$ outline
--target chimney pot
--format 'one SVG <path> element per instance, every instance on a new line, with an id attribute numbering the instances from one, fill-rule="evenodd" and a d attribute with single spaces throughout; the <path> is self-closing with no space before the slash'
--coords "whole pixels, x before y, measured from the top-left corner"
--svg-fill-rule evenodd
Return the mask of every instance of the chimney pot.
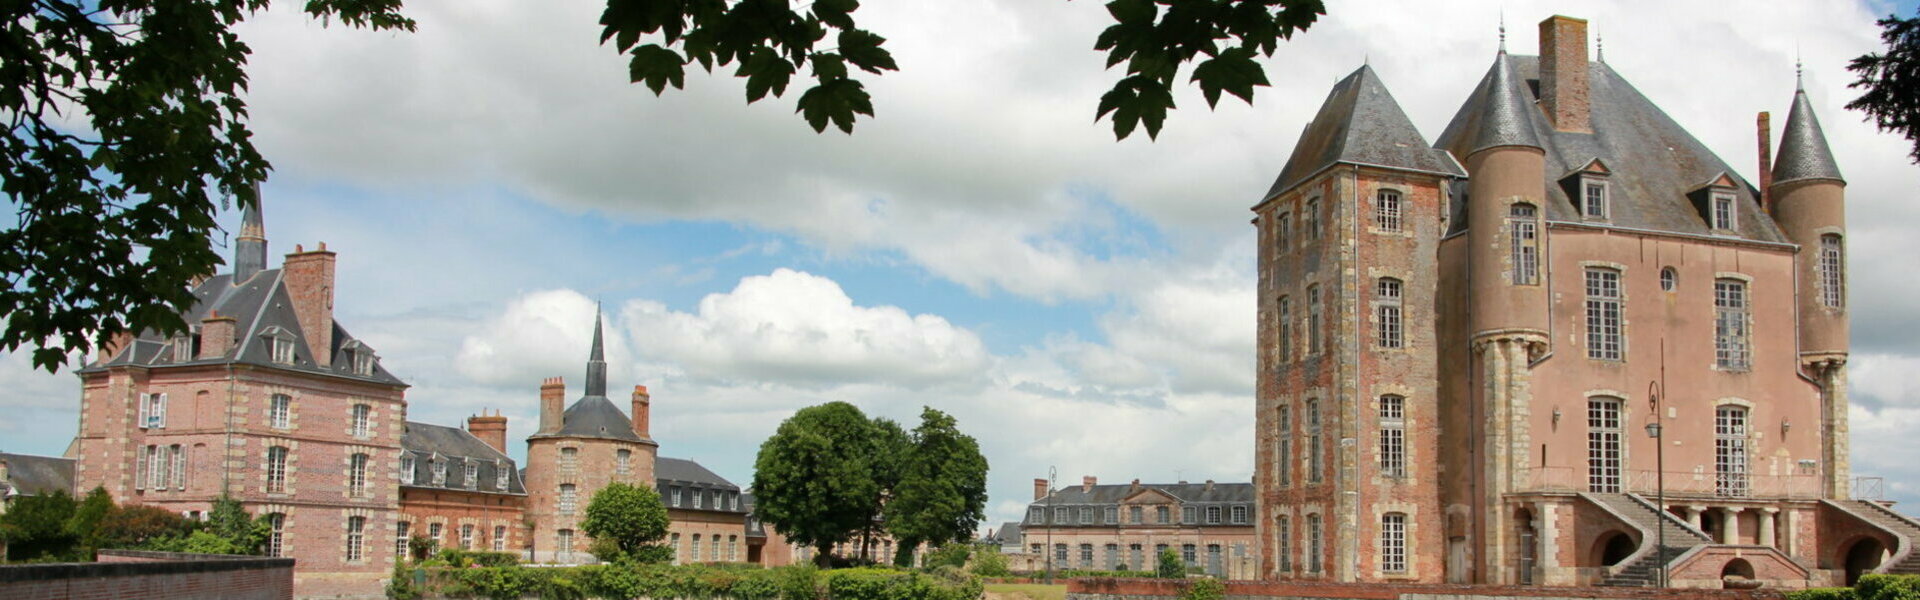
<path id="1" fill-rule="evenodd" d="M 549 377 L 544 380 L 540 389 L 540 427 L 537 433 L 544 434 L 555 433 L 561 429 L 563 417 L 563 400 L 565 393 L 565 385 L 561 377 Z"/>
<path id="2" fill-rule="evenodd" d="M 636 434 L 643 439 L 650 439 L 650 396 L 647 389 L 644 385 L 636 385 L 632 393 L 631 400 L 632 413 L 631 415 L 633 428 Z"/>
<path id="3" fill-rule="evenodd" d="M 1097 483 L 1097 477 L 1093 476 L 1083 476 L 1083 482 L 1082 484 L 1083 492 L 1089 492 Z"/>
<path id="4" fill-rule="evenodd" d="M 484 409 L 481 415 L 468 418 L 467 431 L 501 453 L 506 453 L 507 418 L 500 416 L 487 416 Z"/>
<path id="5" fill-rule="evenodd" d="M 1587 20 L 1557 15 L 1542 21 L 1539 25 L 1540 55 L 1539 59 L 1540 103 L 1556 130 L 1591 133 L 1589 85 L 1589 67 L 1587 41 Z"/>

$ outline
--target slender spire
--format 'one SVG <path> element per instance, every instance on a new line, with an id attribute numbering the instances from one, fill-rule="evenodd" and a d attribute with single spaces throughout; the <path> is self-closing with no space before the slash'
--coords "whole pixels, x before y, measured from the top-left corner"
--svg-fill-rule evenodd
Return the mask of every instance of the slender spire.
<path id="1" fill-rule="evenodd" d="M 1604 63 L 1604 40 L 1596 28 L 1595 34 L 1596 44 L 1596 62 Z"/>
<path id="2" fill-rule="evenodd" d="M 268 251 L 262 214 L 260 208 L 263 201 L 258 181 L 253 184 L 254 202 L 243 208 L 241 231 L 236 241 L 236 254 L 234 264 L 234 275 L 232 281 L 236 285 L 245 282 L 255 274 L 265 269 Z"/>
<path id="3" fill-rule="evenodd" d="M 1504 22 L 1504 8 L 1500 13 L 1498 31 L 1499 44 L 1498 48 L 1499 54 L 1504 54 L 1507 52 L 1506 43 L 1506 28 Z"/>
<path id="4" fill-rule="evenodd" d="M 587 367 L 585 396 L 590 397 L 600 396 L 604 398 L 606 389 L 606 363 L 604 359 L 602 324 L 602 317 L 600 308 L 597 304 L 593 338 Z"/>
<path id="5" fill-rule="evenodd" d="M 1844 181 L 1806 93 L 1803 89 L 1797 89 L 1781 139 L 1773 172 L 1773 184 L 1777 185 L 1797 180 L 1820 179 Z"/>

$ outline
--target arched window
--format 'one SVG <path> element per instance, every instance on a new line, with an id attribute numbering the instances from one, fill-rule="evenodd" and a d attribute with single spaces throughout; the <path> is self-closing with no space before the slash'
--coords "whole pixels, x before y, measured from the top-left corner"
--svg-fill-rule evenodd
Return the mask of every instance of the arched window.
<path id="1" fill-rule="evenodd" d="M 1517 285 L 1535 285 L 1539 283 L 1538 221 L 1536 208 L 1532 204 L 1519 203 L 1510 206 L 1508 218 L 1510 241 L 1511 283 Z"/>
<path id="2" fill-rule="evenodd" d="M 1588 398 L 1588 450 L 1589 491 L 1596 493 L 1617 493 L 1621 492 L 1622 452 L 1622 402 L 1619 398 L 1603 397 Z"/>
<path id="3" fill-rule="evenodd" d="M 616 473 L 621 474 L 628 474 L 630 471 L 631 455 L 631 451 L 627 449 L 618 449 L 616 452 Z"/>
<path id="4" fill-rule="evenodd" d="M 1375 226 L 1382 231 L 1397 232 L 1402 230 L 1403 213 L 1401 196 L 1399 192 L 1391 190 L 1381 190 L 1376 194 L 1375 203 Z"/>
<path id="5" fill-rule="evenodd" d="M 1715 348 L 1716 366 L 1728 369 L 1744 370 L 1749 367 L 1750 361 L 1748 297 L 1746 283 L 1736 279 L 1717 279 L 1714 284 L 1715 296 Z"/>
<path id="6" fill-rule="evenodd" d="M 563 563 L 572 561 L 574 543 L 573 545 L 574 531 L 571 529 L 559 529 L 557 532 L 557 546 L 558 560 Z"/>
<path id="7" fill-rule="evenodd" d="M 363 552 L 364 533 L 366 517 L 360 516 L 354 516 L 348 518 L 345 560 L 350 563 L 362 561 L 364 557 Z"/>
<path id="8" fill-rule="evenodd" d="M 281 513 L 268 513 L 267 518 L 270 531 L 266 546 L 266 556 L 273 557 L 283 557 L 285 515 Z"/>
<path id="9" fill-rule="evenodd" d="M 1395 512 L 1384 514 L 1381 519 L 1380 541 L 1379 554 L 1381 571 L 1387 573 L 1403 573 L 1407 571 L 1407 547 L 1406 514 Z"/>
<path id="10" fill-rule="evenodd" d="M 1831 308 L 1844 308 L 1844 256 L 1842 238 L 1837 234 L 1825 234 L 1820 237 L 1818 261 L 1818 282 L 1821 305 Z"/>
<path id="11" fill-rule="evenodd" d="M 1378 346 L 1384 348 L 1404 348 L 1404 332 L 1402 310 L 1403 282 L 1394 278 L 1381 278 L 1377 281 L 1376 292 L 1376 337 Z"/>
<path id="12" fill-rule="evenodd" d="M 351 434 L 357 438 L 367 438 L 370 432 L 370 419 L 371 407 L 366 404 L 354 404 L 351 409 Z"/>
<path id="13" fill-rule="evenodd" d="M 404 560 L 408 554 L 410 522 L 406 521 L 397 521 L 396 526 L 395 553 L 399 560 Z"/>
<path id="14" fill-rule="evenodd" d="M 1715 410 L 1715 437 L 1716 495 L 1724 497 L 1746 497 L 1749 491 L 1748 476 L 1749 463 L 1747 450 L 1748 422 L 1748 412 L 1746 408 L 1735 405 L 1722 405 Z"/>
<path id="15" fill-rule="evenodd" d="M 290 429 L 291 397 L 285 394 L 274 394 L 270 397 L 269 416 L 269 427 L 277 429 Z"/>
<path id="16" fill-rule="evenodd" d="M 1407 475 L 1406 461 L 1404 403 L 1404 397 L 1396 395 L 1384 395 L 1379 398 L 1379 437 L 1378 460 L 1381 476 L 1392 478 L 1401 478 Z"/>

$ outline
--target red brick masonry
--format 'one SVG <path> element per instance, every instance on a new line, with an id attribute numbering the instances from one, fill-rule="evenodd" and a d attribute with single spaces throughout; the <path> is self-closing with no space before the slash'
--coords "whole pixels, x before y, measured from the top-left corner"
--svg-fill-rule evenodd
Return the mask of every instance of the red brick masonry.
<path id="1" fill-rule="evenodd" d="M 1729 590 L 1626 588 L 1586 588 L 1424 584 L 1338 583 L 1283 581 L 1227 581 L 1225 593 L 1228 599 L 1265 598 L 1359 599 L 1396 600 L 1419 598 L 1526 598 L 1667 600 L 1776 600 L 1784 598 L 1783 592 L 1776 590 Z M 1067 591 L 1069 600 L 1136 598 L 1178 598 L 1189 583 L 1182 580 L 1098 578 L 1069 579 Z"/>
<path id="2" fill-rule="evenodd" d="M 99 551 L 98 562 L 30 564 L 0 566 L 0 597 L 10 600 L 97 599 L 139 598 L 160 600 L 214 598 L 229 600 L 290 600 L 293 595 L 293 559 L 115 550 Z"/>

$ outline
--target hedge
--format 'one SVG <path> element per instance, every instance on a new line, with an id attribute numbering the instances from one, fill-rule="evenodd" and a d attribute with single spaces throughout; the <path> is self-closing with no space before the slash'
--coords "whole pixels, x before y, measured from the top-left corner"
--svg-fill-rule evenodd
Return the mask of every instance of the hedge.
<path id="1" fill-rule="evenodd" d="M 588 598 L 623 600 L 637 598 L 697 600 L 944 600 L 979 600 L 984 588 L 977 578 L 950 567 L 918 572 L 881 568 L 857 568 L 821 572 L 808 565 L 767 569 L 697 565 L 599 565 L 548 568 L 511 565 L 493 567 L 429 568 L 423 593 L 428 597 L 507 599 L 535 597 L 545 600 L 582 600 Z"/>

